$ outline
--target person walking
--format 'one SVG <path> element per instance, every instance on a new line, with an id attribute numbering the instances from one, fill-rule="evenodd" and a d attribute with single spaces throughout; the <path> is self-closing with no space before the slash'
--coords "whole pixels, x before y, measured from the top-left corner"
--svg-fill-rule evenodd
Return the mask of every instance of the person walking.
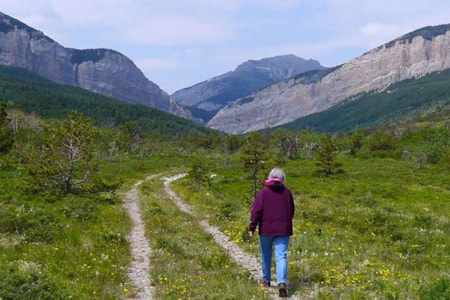
<path id="1" fill-rule="evenodd" d="M 287 254 L 290 237 L 293 233 L 293 220 L 295 208 L 294 203 L 293 196 L 289 188 L 285 187 L 285 172 L 280 168 L 273 168 L 270 172 L 264 186 L 255 197 L 251 212 L 249 230 L 250 237 L 254 239 L 256 228 L 258 228 L 261 256 L 263 283 L 265 287 L 270 287 L 271 277 L 272 253 L 274 247 L 276 263 L 277 283 L 280 297 L 287 297 L 287 283 L 288 261 Z"/>

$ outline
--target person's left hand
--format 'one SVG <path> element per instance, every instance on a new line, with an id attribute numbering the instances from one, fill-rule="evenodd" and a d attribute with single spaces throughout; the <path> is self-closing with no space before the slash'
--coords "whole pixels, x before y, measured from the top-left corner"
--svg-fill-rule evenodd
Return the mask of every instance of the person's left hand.
<path id="1" fill-rule="evenodd" d="M 254 236 L 254 232 L 253 231 L 249 231 L 249 235 L 251 239 L 252 238 L 253 240 Z"/>

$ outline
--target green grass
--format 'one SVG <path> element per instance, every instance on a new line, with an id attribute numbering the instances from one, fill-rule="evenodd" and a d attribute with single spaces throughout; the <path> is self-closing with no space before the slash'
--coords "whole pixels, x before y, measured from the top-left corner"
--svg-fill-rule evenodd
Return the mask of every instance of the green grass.
<path id="1" fill-rule="evenodd" d="M 26 182 L 28 177 L 26 168 L 13 166 L 6 160 L 0 157 L 0 223 L 0 299 L 119 299 L 126 296 L 129 283 L 127 268 L 131 258 L 129 246 L 126 236 L 131 228 L 130 220 L 122 206 L 122 202 L 116 193 L 105 193 L 78 195 L 66 195 L 59 193 L 33 193 Z M 122 188 L 125 192 L 138 180 L 145 178 L 150 173 L 157 173 L 178 163 L 177 159 L 170 160 L 155 156 L 153 160 L 131 160 L 125 158 L 116 162 L 105 162 L 103 171 L 123 178 L 124 183 Z"/>
<path id="2" fill-rule="evenodd" d="M 119 299 L 133 296 L 135 292 L 125 271 L 131 259 L 129 245 L 125 238 L 132 226 L 119 198 L 136 182 L 154 173 L 162 175 L 140 185 L 141 205 L 152 250 L 151 262 L 151 280 L 156 289 L 156 299 L 206 299 L 240 299 L 268 299 L 270 294 L 255 283 L 250 273 L 234 262 L 197 223 L 202 219 L 219 228 L 247 252 L 259 257 L 259 242 L 248 240 L 247 229 L 252 199 L 252 180 L 244 170 L 238 154 L 226 154 L 218 150 L 178 148 L 161 144 L 161 153 L 133 159 L 124 155 L 102 164 L 102 172 L 119 176 L 124 183 L 118 194 L 108 193 L 66 195 L 55 192 L 36 193 L 29 189 L 27 168 L 0 157 L 0 299 Z M 282 164 L 287 174 L 287 184 L 293 192 L 297 208 L 289 254 L 289 291 L 303 298 L 328 299 L 443 299 L 449 298 L 450 224 L 450 180 L 447 166 L 431 156 L 437 148 L 437 154 L 448 152 L 447 131 L 420 131 L 399 142 L 396 154 L 373 158 L 367 150 L 355 158 L 342 150 L 336 158 L 343 166 L 345 173 L 329 177 L 315 177 L 316 163 L 313 152 Z M 196 213 L 196 218 L 181 212 L 165 194 L 161 176 L 188 172 L 199 157 L 205 165 L 196 184 L 190 176 L 173 182 L 172 186 Z M 416 154 L 430 153 L 423 166 L 416 161 Z M 409 156 L 400 154 L 409 149 Z"/>
<path id="3" fill-rule="evenodd" d="M 152 251 L 150 262 L 152 267 L 151 280 L 157 291 L 156 299 L 225 299 L 269 299 L 268 292 L 257 285 L 249 271 L 239 267 L 227 253 L 216 244 L 211 235 L 204 232 L 194 217 L 180 211 L 164 192 L 161 179 L 155 179 L 142 184 L 141 191 L 145 196 L 141 202 L 145 212 L 144 217 L 147 228 L 147 236 L 150 240 Z"/>
<path id="4" fill-rule="evenodd" d="M 121 202 L 109 197 L 85 198 L 61 195 L 56 199 L 51 200 L 38 195 L 19 194 L 20 186 L 11 185 L 0 198 L 0 299 L 118 299 L 122 294 L 122 285 L 128 281 L 126 270 L 130 257 L 125 237 L 129 229 L 127 217 L 120 208 Z"/>
<path id="5" fill-rule="evenodd" d="M 295 233 L 291 241 L 289 257 L 289 279 L 291 291 L 303 296 L 314 294 L 317 299 L 367 299 L 371 298 L 390 299 L 412 299 L 425 298 L 434 289 L 443 289 L 447 296 L 450 290 L 448 272 L 450 257 L 450 240 L 449 229 L 450 205 L 449 174 L 436 165 L 420 170 L 414 162 L 385 158 L 360 159 L 343 156 L 338 158 L 347 173 L 328 178 L 312 176 L 316 167 L 314 161 L 306 160 L 289 161 L 285 167 L 287 174 L 287 184 L 293 191 L 297 209 L 294 224 Z M 208 187 L 189 188 L 189 177 L 175 183 L 177 191 L 198 211 L 210 218 L 212 223 L 218 226 L 234 240 L 250 252 L 259 255 L 257 246 L 245 238 L 249 210 L 248 187 L 252 183 L 234 166 L 217 163 L 214 171 L 217 175 Z"/>

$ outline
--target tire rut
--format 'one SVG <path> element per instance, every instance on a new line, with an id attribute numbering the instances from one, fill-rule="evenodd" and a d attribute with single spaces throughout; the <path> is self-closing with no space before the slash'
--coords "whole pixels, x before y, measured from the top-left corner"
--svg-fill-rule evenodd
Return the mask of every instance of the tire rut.
<path id="1" fill-rule="evenodd" d="M 150 269 L 151 271 L 149 260 L 151 253 L 150 245 L 145 235 L 145 225 L 142 219 L 139 204 L 139 195 L 138 186 L 144 181 L 142 180 L 136 182 L 133 186 L 125 195 L 124 206 L 132 221 L 132 228 L 127 238 L 130 244 L 132 256 L 132 260 L 128 269 L 128 274 L 134 288 L 134 297 L 127 297 L 127 299 L 148 300 L 152 299 L 155 292 L 150 280 Z M 151 175 L 144 180 L 150 180 L 158 175 Z"/>
<path id="2" fill-rule="evenodd" d="M 211 225 L 205 220 L 201 220 L 199 223 L 203 230 L 210 234 L 218 245 L 222 247 L 238 265 L 249 271 L 256 282 L 259 282 L 262 272 L 261 267 L 258 259 L 254 256 L 247 253 L 216 227 Z M 167 194 L 180 210 L 194 217 L 195 215 L 191 208 L 185 203 L 178 196 L 170 187 L 171 182 L 187 175 L 185 174 L 180 174 L 170 177 L 163 177 L 164 183 L 164 189 Z M 270 296 L 273 299 L 279 299 L 279 297 L 271 293 Z M 299 299 L 301 298 L 291 295 L 287 298 L 294 299 Z M 272 282 L 272 288 L 276 284 Z"/>

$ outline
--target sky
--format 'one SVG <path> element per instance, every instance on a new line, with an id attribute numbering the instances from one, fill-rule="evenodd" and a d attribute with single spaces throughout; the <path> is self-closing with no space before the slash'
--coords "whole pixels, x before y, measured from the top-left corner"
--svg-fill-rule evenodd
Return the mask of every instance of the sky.
<path id="1" fill-rule="evenodd" d="M 281 55 L 293 54 L 304 59 L 315 59 L 324 66 L 331 67 L 345 63 L 372 49 L 410 32 L 425 26 L 445 24 L 450 23 L 450 0 L 445 0 L 0 0 L 0 11 L 40 31 L 63 46 L 78 49 L 106 48 L 116 50 L 131 59 L 147 78 L 169 94 L 179 90 L 235 69 L 240 64 L 248 60 L 254 60 Z"/>

